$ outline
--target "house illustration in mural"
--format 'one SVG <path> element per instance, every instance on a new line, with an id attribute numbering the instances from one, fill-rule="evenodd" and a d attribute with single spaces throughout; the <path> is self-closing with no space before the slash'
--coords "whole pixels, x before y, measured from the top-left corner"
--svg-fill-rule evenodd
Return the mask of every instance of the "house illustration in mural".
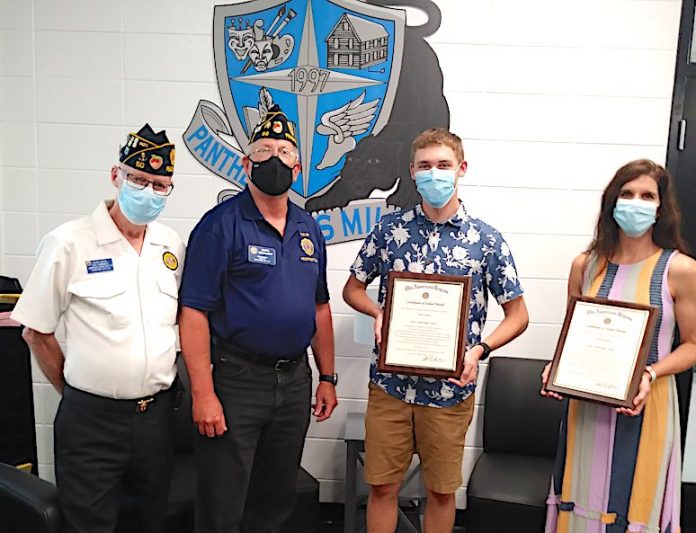
<path id="1" fill-rule="evenodd" d="M 327 47 L 327 59 L 329 67 L 361 69 L 386 61 L 388 57 L 388 33 L 382 25 L 344 12 L 326 39 Z"/>

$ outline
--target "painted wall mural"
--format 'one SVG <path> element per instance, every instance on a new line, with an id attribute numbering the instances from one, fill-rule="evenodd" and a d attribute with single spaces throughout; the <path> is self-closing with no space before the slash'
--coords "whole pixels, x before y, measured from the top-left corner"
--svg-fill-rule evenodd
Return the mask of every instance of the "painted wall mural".
<path id="1" fill-rule="evenodd" d="M 310 211 L 321 227 L 328 244 L 363 238 L 384 213 L 415 204 L 419 199 L 409 173 L 410 141 L 428 127 L 449 127 L 449 110 L 442 91 L 443 79 L 437 57 L 425 39 L 439 28 L 442 14 L 432 0 L 376 0 L 370 3 L 357 0 L 255 0 L 243 3 L 215 6 L 213 21 L 213 51 L 222 107 L 202 99 L 183 137 L 188 150 L 208 170 L 227 181 L 231 187 L 218 194 L 220 202 L 246 187 L 241 161 L 251 133 L 267 109 L 277 102 L 296 126 L 303 170 L 289 193 L 292 201 Z M 427 22 L 420 26 L 407 26 L 405 11 L 394 6 L 414 6 L 427 14 Z"/>

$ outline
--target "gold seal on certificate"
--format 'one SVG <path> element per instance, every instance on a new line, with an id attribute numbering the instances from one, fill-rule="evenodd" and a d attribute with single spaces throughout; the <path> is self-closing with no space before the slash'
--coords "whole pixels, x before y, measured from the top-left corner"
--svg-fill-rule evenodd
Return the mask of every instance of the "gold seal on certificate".
<path id="1" fill-rule="evenodd" d="M 437 275 L 402 272 L 389 272 L 378 367 L 380 372 L 439 377 L 459 377 L 463 370 L 463 355 L 466 347 L 471 278 L 467 276 Z"/>
<path id="2" fill-rule="evenodd" d="M 600 402 L 611 406 L 633 408 L 633 400 L 638 390 L 647 359 L 657 316 L 657 307 L 589 297 L 572 297 L 570 301 L 550 371 L 547 390 L 572 397 Z"/>

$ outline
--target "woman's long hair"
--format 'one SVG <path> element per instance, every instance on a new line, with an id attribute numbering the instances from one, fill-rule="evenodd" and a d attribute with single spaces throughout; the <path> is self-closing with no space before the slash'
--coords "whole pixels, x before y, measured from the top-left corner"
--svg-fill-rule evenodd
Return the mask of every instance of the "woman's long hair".
<path id="1" fill-rule="evenodd" d="M 687 254 L 688 247 L 681 234 L 681 214 L 676 199 L 673 181 L 668 171 L 663 167 L 648 159 L 640 159 L 628 163 L 619 169 L 604 191 L 601 202 L 601 209 L 596 228 L 594 238 L 587 252 L 596 255 L 600 262 L 606 264 L 614 254 L 619 241 L 619 228 L 613 217 L 613 211 L 621 189 L 625 184 L 643 175 L 651 176 L 658 184 L 659 197 L 660 205 L 657 212 L 657 219 L 652 230 L 653 243 L 662 248 L 675 249 Z"/>

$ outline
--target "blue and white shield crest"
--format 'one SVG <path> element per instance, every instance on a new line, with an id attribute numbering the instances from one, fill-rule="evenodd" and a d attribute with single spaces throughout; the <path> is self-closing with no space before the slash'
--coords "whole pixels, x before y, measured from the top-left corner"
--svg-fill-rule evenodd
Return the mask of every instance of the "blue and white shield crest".
<path id="1" fill-rule="evenodd" d="M 402 11 L 368 4 L 355 0 L 256 0 L 238 4 L 216 6 L 213 25 L 214 54 L 220 94 L 231 132 L 242 150 L 246 150 L 249 136 L 267 109 L 276 102 L 295 125 L 303 170 L 290 192 L 292 201 L 303 207 L 309 198 L 324 194 L 339 179 L 346 157 L 363 137 L 377 134 L 386 124 L 390 115 L 400 72 L 403 48 L 405 17 Z"/>

